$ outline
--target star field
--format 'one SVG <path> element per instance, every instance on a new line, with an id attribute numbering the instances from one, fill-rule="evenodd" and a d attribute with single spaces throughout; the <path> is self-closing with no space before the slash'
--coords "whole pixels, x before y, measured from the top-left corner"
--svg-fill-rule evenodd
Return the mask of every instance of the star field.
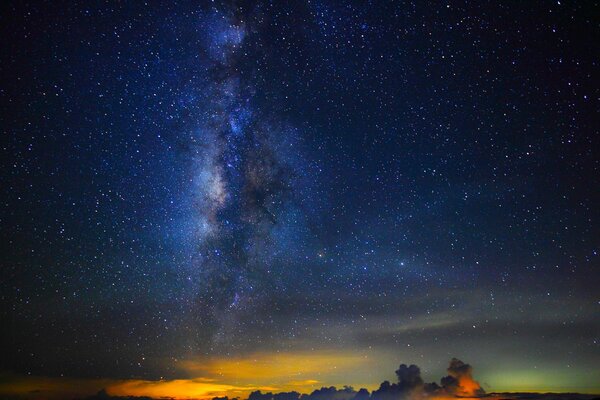
<path id="1" fill-rule="evenodd" d="M 440 376 L 453 356 L 470 361 L 487 390 L 599 391 L 599 272 L 598 42 L 598 2 L 352 2 L 311 0 L 304 2 L 57 2 L 9 2 L 3 6 L 2 19 L 0 225 L 1 260 L 0 309 L 1 374 L 55 378 L 172 380 L 201 376 L 239 378 L 227 375 L 227 360 L 245 361 L 265 355 L 303 366 L 308 358 L 327 355 L 331 369 L 300 378 L 328 384 L 377 384 L 402 362 L 419 364 L 426 375 Z"/>

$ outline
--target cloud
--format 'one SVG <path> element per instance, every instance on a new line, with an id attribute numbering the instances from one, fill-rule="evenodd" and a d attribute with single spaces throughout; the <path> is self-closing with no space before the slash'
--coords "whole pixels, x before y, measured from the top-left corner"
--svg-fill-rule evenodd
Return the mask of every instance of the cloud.
<path id="1" fill-rule="evenodd" d="M 405 398 L 409 398 L 415 393 L 419 393 L 423 392 L 424 381 L 421 377 L 420 368 L 415 365 L 408 366 L 402 363 L 396 371 L 396 375 L 398 379 L 398 383 L 391 383 L 387 381 L 384 381 L 377 390 L 372 393 L 372 399 L 377 400 L 388 400 Z"/>
<path id="2" fill-rule="evenodd" d="M 19 380 L 14 378 L 9 382 L 0 381 L 0 398 L 38 398 L 57 399 L 82 397 L 82 393 L 95 393 L 84 400 L 146 400 L 150 399 L 255 400 L 445 400 L 471 398 L 483 398 L 493 400 L 592 400 L 599 396 L 574 394 L 502 393 L 494 393 L 486 394 L 473 376 L 472 366 L 456 358 L 451 360 L 447 369 L 448 375 L 442 378 L 439 383 L 423 381 L 419 366 L 402 364 L 396 371 L 396 382 L 383 381 L 372 393 L 363 388 L 357 391 L 350 386 L 337 387 L 331 386 L 310 391 L 304 385 L 313 385 L 318 382 L 312 379 L 289 381 L 289 372 L 301 368 L 301 358 L 287 354 L 281 358 L 269 357 L 255 364 L 251 362 L 244 364 L 242 360 L 231 360 L 211 365 L 221 365 L 223 374 L 219 380 L 208 377 L 185 379 L 151 381 L 145 380 L 104 380 L 28 377 Z M 274 386 L 263 386 L 253 385 L 247 382 L 262 380 L 266 375 L 269 379 L 280 380 L 287 383 Z M 319 370 L 318 364 L 332 362 L 315 356 L 304 370 L 313 373 Z M 190 364 L 187 371 L 197 373 L 205 370 L 196 364 Z M 257 365 L 256 376 L 252 374 L 252 365 Z M 281 372 L 271 370 L 274 365 L 279 365 Z M 225 384 L 224 381 L 235 381 L 237 384 Z M 285 389 L 298 384 L 298 389 Z M 341 358 L 336 358 L 338 362 L 343 362 Z M 236 378 L 236 370 L 241 374 Z"/>
<path id="3" fill-rule="evenodd" d="M 308 394 L 301 394 L 297 392 L 271 393 L 263 393 L 259 391 L 252 392 L 248 398 L 248 400 L 354 400 L 369 399 L 369 392 L 365 389 L 361 389 L 359 398 L 356 397 L 358 393 L 350 386 L 344 386 L 341 390 L 333 386 L 317 389 Z"/>
<path id="4" fill-rule="evenodd" d="M 468 364 L 465 363 L 460 360 L 453 358 L 450 362 L 450 364 L 447 370 L 449 375 L 441 379 L 443 389 L 448 393 L 464 397 L 473 397 L 485 395 L 485 391 L 481 387 L 478 382 L 473 379 L 472 374 L 472 367 Z"/>
<path id="5" fill-rule="evenodd" d="M 341 389 L 331 386 L 315 390 L 309 394 L 297 396 L 297 392 L 287 393 L 280 397 L 276 394 L 257 391 L 250 394 L 248 400 L 405 400 L 414 400 L 430 398 L 446 399 L 457 397 L 480 397 L 486 394 L 478 383 L 473 379 L 471 366 L 454 357 L 450 362 L 447 370 L 449 375 L 441 379 L 441 385 L 434 382 L 425 383 L 421 375 L 420 367 L 413 365 L 401 364 L 395 372 L 398 381 L 393 383 L 385 381 L 380 384 L 379 388 L 370 393 L 365 389 L 360 389 L 357 393 L 351 386 L 345 386 Z"/>
<path id="6" fill-rule="evenodd" d="M 345 386 L 341 389 L 337 389 L 332 386 L 330 387 L 325 387 L 318 389 L 314 391 L 308 395 L 303 395 L 301 400 L 352 400 L 357 394 L 351 386 Z"/>

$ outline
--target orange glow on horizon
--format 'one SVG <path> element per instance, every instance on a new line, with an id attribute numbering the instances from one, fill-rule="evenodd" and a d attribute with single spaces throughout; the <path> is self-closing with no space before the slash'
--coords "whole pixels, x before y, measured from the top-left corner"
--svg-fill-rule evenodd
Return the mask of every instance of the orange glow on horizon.
<path id="1" fill-rule="evenodd" d="M 270 352 L 254 353 L 245 357 L 232 357 L 212 358 L 204 360 L 186 360 L 178 362 L 183 378 L 156 381 L 139 379 L 118 380 L 114 379 L 86 379 L 56 378 L 29 376 L 14 376 L 0 382 L 0 395 L 16 395 L 32 399 L 54 399 L 76 397 L 83 397 L 97 393 L 100 389 L 105 389 L 110 396 L 131 396 L 166 397 L 178 399 L 211 399 L 218 396 L 240 397 L 245 399 L 252 391 L 259 390 L 267 392 L 296 391 L 302 393 L 308 393 L 321 386 L 321 382 L 326 381 L 329 387 L 333 374 L 343 374 L 360 366 L 368 366 L 372 360 L 362 355 L 333 352 L 317 352 Z"/>
<path id="2" fill-rule="evenodd" d="M 196 379 L 177 379 L 168 381 L 166 380 L 157 381 L 139 380 L 130 380 L 118 382 L 110 385 L 106 388 L 108 394 L 118 396 L 145 396 L 157 398 L 168 397 L 179 399 L 211 399 L 214 397 L 228 395 L 231 397 L 248 395 L 252 391 L 256 390 L 269 391 L 277 390 L 279 388 L 266 386 L 238 386 L 216 383 L 212 383 Z"/>
<path id="3" fill-rule="evenodd" d="M 478 382 L 473 379 L 469 376 L 461 376 L 459 379 L 459 390 L 457 393 L 458 396 L 463 397 L 476 397 L 477 393 L 482 389 Z"/>
<path id="4" fill-rule="evenodd" d="M 279 386 L 283 385 L 287 387 L 296 386 L 314 385 L 320 381 L 319 377 L 327 376 L 332 373 L 342 373 L 346 370 L 352 370 L 359 366 L 368 366 L 372 360 L 362 355 L 333 352 L 322 352 L 318 353 L 306 352 L 275 352 L 269 353 L 263 352 L 248 355 L 244 357 L 232 357 L 216 358 L 200 361 L 192 360 L 180 361 L 180 368 L 190 376 L 201 376 L 210 377 L 219 381 L 224 380 L 238 384 L 255 384 L 255 382 L 261 382 Z"/>

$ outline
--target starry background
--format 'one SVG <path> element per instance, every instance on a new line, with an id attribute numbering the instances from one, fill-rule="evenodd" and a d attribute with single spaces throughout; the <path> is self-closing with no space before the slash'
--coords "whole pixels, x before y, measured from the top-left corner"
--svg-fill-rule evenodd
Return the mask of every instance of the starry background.
<path id="1" fill-rule="evenodd" d="M 1 7 L 2 46 L 0 212 L 1 280 L 0 369 L 5 373 L 54 377 L 171 380 L 182 376 L 181 361 L 273 354 L 332 354 L 370 360 L 349 370 L 317 379 L 331 384 L 380 382 L 400 361 L 418 363 L 426 374 L 440 374 L 450 357 L 459 356 L 474 364 L 486 389 L 600 391 L 599 261 L 598 54 L 598 2 L 351 2 L 339 1 L 195 3 L 197 2 L 5 2 Z"/>

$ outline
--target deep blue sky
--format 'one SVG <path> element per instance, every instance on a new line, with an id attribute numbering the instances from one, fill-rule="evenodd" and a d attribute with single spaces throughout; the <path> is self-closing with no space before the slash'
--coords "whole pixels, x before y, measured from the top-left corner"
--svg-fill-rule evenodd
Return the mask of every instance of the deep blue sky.
<path id="1" fill-rule="evenodd" d="M 267 350 L 385 354 L 377 370 L 358 370 L 375 382 L 400 361 L 418 362 L 433 373 L 443 370 L 449 356 L 465 357 L 498 386 L 497 370 L 566 371 L 547 385 L 533 376 L 526 387 L 572 390 L 598 389 L 600 350 L 598 316 L 599 177 L 598 140 L 598 4 L 594 2 L 359 2 L 311 1 L 231 4 L 159 3 L 15 2 L 2 5 L 1 103 L 2 149 L 0 222 L 2 371 L 49 376 L 132 378 L 179 377 L 173 359 L 244 355 Z"/>

